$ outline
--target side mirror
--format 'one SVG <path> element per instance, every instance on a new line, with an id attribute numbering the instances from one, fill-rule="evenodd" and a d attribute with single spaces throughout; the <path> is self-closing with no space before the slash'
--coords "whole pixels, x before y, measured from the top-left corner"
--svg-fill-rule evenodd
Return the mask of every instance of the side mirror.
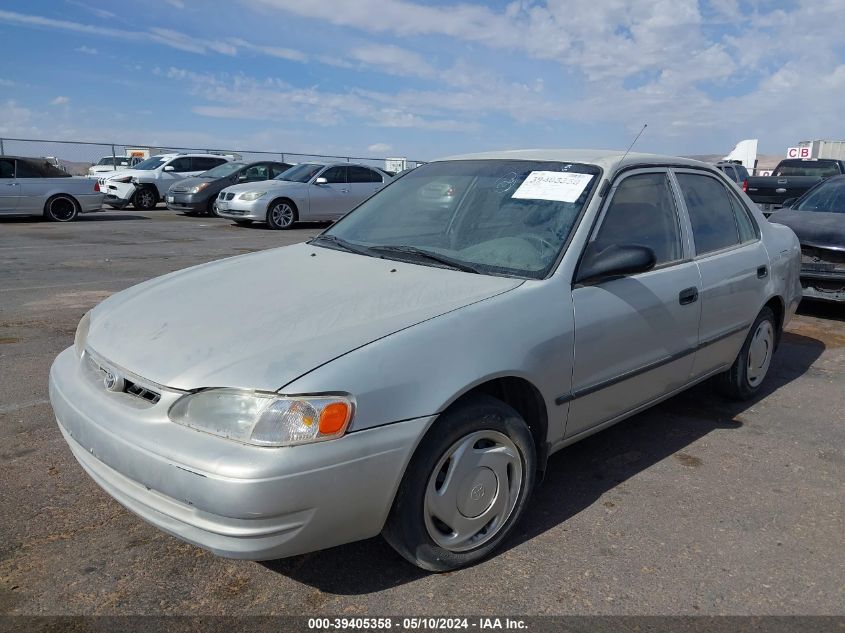
<path id="1" fill-rule="evenodd" d="M 314 182 L 314 184 L 319 185 L 323 185 L 328 184 L 328 182 L 327 178 L 323 177 L 318 177 Z"/>
<path id="2" fill-rule="evenodd" d="M 656 257 L 654 251 L 648 247 L 631 244 L 615 244 L 602 249 L 596 248 L 595 244 L 589 244 L 586 250 L 575 278 L 575 283 L 593 283 L 611 278 L 635 274 L 651 270 L 656 265 Z"/>
<path id="3" fill-rule="evenodd" d="M 163 171 L 167 172 L 171 172 L 174 171 L 174 167 L 172 165 L 168 165 L 163 168 Z"/>
<path id="4" fill-rule="evenodd" d="M 783 208 L 791 208 L 793 204 L 797 201 L 797 198 L 793 197 L 794 198 L 789 198 L 785 200 L 784 200 L 782 204 Z"/>

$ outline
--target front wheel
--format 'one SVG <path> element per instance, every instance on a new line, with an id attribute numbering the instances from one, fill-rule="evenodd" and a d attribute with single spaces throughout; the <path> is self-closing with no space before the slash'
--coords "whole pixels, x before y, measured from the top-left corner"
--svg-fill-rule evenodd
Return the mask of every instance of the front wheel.
<path id="1" fill-rule="evenodd" d="M 273 229 L 278 229 L 282 230 L 290 228 L 297 219 L 297 211 L 293 203 L 287 200 L 277 200 L 272 203 L 268 209 L 267 216 L 267 224 Z"/>
<path id="2" fill-rule="evenodd" d="M 142 187 L 136 191 L 132 198 L 133 206 L 139 210 L 150 210 L 154 208 L 158 201 L 156 192 L 155 192 L 149 187 Z"/>
<path id="3" fill-rule="evenodd" d="M 759 391 L 768 372 L 777 340 L 777 326 L 773 311 L 769 307 L 764 307 L 759 314 L 751 328 L 738 356 L 730 369 L 719 376 L 719 386 L 723 394 L 735 400 L 746 400 L 755 396 Z"/>
<path id="4" fill-rule="evenodd" d="M 67 195 L 59 194 L 50 198 L 45 205 L 44 211 L 44 215 L 48 220 L 58 222 L 67 222 L 75 220 L 78 216 L 79 212 L 79 207 L 75 199 Z"/>
<path id="5" fill-rule="evenodd" d="M 536 452 L 532 436 L 525 422 L 516 411 L 501 401 L 486 395 L 477 395 L 455 405 L 443 414 L 422 440 L 405 473 L 383 532 L 384 537 L 403 557 L 423 569 L 439 572 L 461 568 L 478 562 L 490 554 L 500 545 L 522 514 L 535 482 Z"/>

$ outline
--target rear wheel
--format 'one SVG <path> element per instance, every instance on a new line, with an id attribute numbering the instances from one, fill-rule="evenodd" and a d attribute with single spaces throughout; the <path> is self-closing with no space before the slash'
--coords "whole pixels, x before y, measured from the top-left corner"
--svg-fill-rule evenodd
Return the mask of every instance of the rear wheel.
<path id="1" fill-rule="evenodd" d="M 497 399 L 484 395 L 477 395 L 457 404 L 443 414 L 422 440 L 405 473 L 383 532 L 385 538 L 401 555 L 414 564 L 429 571 L 447 571 L 476 563 L 492 553 L 506 537 L 522 513 L 534 485 L 536 464 L 536 453 L 532 436 L 525 422 L 515 410 Z"/>
<path id="2" fill-rule="evenodd" d="M 149 187 L 142 187 L 136 191 L 132 198 L 133 206 L 139 210 L 149 210 L 154 208 L 158 201 L 156 193 Z"/>
<path id="3" fill-rule="evenodd" d="M 723 394 L 733 399 L 744 400 L 751 398 L 758 393 L 768 372 L 777 341 L 777 323 L 773 312 L 769 307 L 764 307 L 757 317 L 736 360 L 729 370 L 719 376 L 719 386 Z"/>
<path id="4" fill-rule="evenodd" d="M 44 215 L 48 220 L 58 222 L 67 222 L 75 220 L 78 216 L 79 212 L 79 206 L 75 199 L 68 195 L 63 194 L 59 194 L 51 197 L 46 203 L 44 210 Z"/>
<path id="5" fill-rule="evenodd" d="M 290 200 L 282 199 L 274 201 L 269 207 L 267 214 L 267 223 L 271 228 L 284 230 L 289 228 L 295 223 L 298 218 L 296 207 Z"/>

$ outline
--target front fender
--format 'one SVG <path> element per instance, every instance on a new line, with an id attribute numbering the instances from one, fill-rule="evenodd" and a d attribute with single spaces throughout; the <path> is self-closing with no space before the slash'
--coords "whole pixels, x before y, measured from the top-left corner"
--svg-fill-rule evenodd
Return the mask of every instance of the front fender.
<path id="1" fill-rule="evenodd" d="M 287 384 L 280 390 L 284 393 L 349 392 L 356 398 L 356 411 L 351 429 L 357 430 L 440 413 L 459 397 L 473 387 L 494 378 L 508 376 L 524 378 L 537 388 L 545 401 L 549 419 L 549 439 L 563 438 L 568 407 L 555 405 L 555 397 L 570 391 L 574 339 L 571 294 L 563 285 L 551 279 L 541 282 L 527 282 L 513 290 L 433 318 L 354 350 Z"/>

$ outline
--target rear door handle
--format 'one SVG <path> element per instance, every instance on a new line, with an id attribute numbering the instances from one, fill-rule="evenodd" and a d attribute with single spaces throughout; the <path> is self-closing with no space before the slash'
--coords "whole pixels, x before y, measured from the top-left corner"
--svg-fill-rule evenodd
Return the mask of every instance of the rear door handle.
<path id="1" fill-rule="evenodd" d="M 680 291 L 679 296 L 679 302 L 681 305 L 685 305 L 693 303 L 698 300 L 698 291 L 697 287 L 691 287 Z"/>
<path id="2" fill-rule="evenodd" d="M 762 266 L 757 269 L 757 277 L 762 279 L 767 277 L 768 273 L 767 267 L 766 266 Z"/>

